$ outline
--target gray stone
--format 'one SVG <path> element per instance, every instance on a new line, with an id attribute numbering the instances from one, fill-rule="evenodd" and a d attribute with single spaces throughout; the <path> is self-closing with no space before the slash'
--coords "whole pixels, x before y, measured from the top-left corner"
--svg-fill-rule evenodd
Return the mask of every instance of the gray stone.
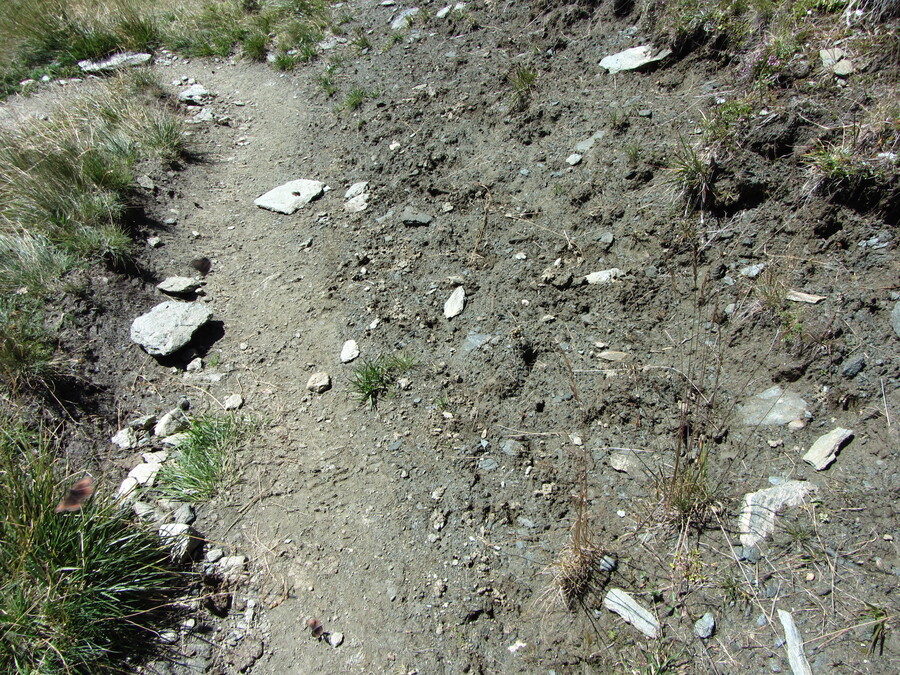
<path id="1" fill-rule="evenodd" d="M 713 635 L 715 628 L 715 619 L 712 613 L 708 612 L 694 623 L 694 632 L 696 636 L 702 639 L 708 639 Z"/>
<path id="2" fill-rule="evenodd" d="M 187 429 L 189 425 L 189 421 L 183 411 L 176 408 L 161 417 L 154 427 L 154 435 L 160 437 L 166 437 L 181 431 Z"/>
<path id="3" fill-rule="evenodd" d="M 356 342 L 357 341 L 351 339 L 345 342 L 341 350 L 340 359 L 342 363 L 348 363 L 359 357 L 360 351 Z"/>
<path id="4" fill-rule="evenodd" d="M 86 73 L 97 73 L 113 71 L 119 69 L 147 64 L 152 59 L 151 54 L 147 53 L 124 52 L 99 61 L 83 60 L 78 63 L 79 68 Z"/>
<path id="5" fill-rule="evenodd" d="M 147 174 L 142 174 L 135 179 L 135 181 L 138 185 L 140 187 L 151 192 L 155 190 L 156 187 L 154 182 Z"/>
<path id="6" fill-rule="evenodd" d="M 166 436 L 161 439 L 161 444 L 176 448 L 185 442 L 189 439 L 189 435 L 185 432 L 181 432 Z"/>
<path id="7" fill-rule="evenodd" d="M 194 84 L 179 93 L 178 98 L 181 102 L 191 105 L 201 105 L 206 102 L 211 98 L 211 92 L 199 84 Z"/>
<path id="8" fill-rule="evenodd" d="M 830 68 L 844 58 L 845 52 L 840 48 L 832 48 L 828 49 L 821 49 L 819 55 L 824 68 Z"/>
<path id="9" fill-rule="evenodd" d="M 189 525 L 193 523 L 196 518 L 195 512 L 192 506 L 187 503 L 183 503 L 173 513 L 172 518 L 174 523 L 186 524 Z"/>
<path id="10" fill-rule="evenodd" d="M 239 394 L 232 394 L 225 398 L 223 402 L 223 406 L 224 410 L 228 411 L 240 409 L 243 405 L 244 401 L 243 397 Z"/>
<path id="11" fill-rule="evenodd" d="M 805 419 L 810 416 L 806 402 L 795 393 L 783 390 L 776 385 L 752 397 L 744 404 L 738 407 L 738 414 L 742 424 L 754 426 L 782 425 L 797 419 Z"/>
<path id="12" fill-rule="evenodd" d="M 611 74 L 615 74 L 621 71 L 637 70 L 655 62 L 663 60 L 671 54 L 671 50 L 665 50 L 658 52 L 654 52 L 653 46 L 640 46 L 630 48 L 618 53 L 604 57 L 601 61 L 599 65 L 607 70 Z"/>
<path id="13" fill-rule="evenodd" d="M 163 541 L 170 549 L 170 555 L 175 562 L 182 563 L 190 560 L 194 551 L 199 547 L 202 541 L 198 533 L 189 525 L 181 523 L 171 523 L 160 526 L 159 535 Z"/>
<path id="14" fill-rule="evenodd" d="M 369 193 L 364 193 L 348 199 L 345 203 L 343 207 L 346 212 L 351 213 L 358 213 L 367 209 L 368 205 Z"/>
<path id="15" fill-rule="evenodd" d="M 205 560 L 210 563 L 215 563 L 223 557 L 224 553 L 221 548 L 213 548 L 208 550 L 205 556 Z"/>
<path id="16" fill-rule="evenodd" d="M 525 454 L 526 448 L 521 442 L 513 439 L 507 439 L 500 443 L 500 450 L 505 454 L 511 457 L 518 457 Z"/>
<path id="17" fill-rule="evenodd" d="M 602 140 L 606 133 L 605 129 L 596 132 L 588 138 L 578 143 L 574 146 L 574 151 L 579 154 L 583 155 L 591 149 L 597 141 Z"/>
<path id="18" fill-rule="evenodd" d="M 463 286 L 458 286 L 452 293 L 446 301 L 444 305 L 444 316 L 449 319 L 457 316 L 462 313 L 465 306 L 466 300 L 465 292 Z"/>
<path id="19" fill-rule="evenodd" d="M 141 501 L 135 501 L 132 505 L 132 509 L 135 515 L 142 521 L 147 522 L 160 523 L 165 520 L 165 516 L 160 512 L 150 503 Z"/>
<path id="20" fill-rule="evenodd" d="M 582 161 L 583 156 L 577 153 L 573 153 L 566 158 L 566 163 L 570 165 L 570 166 L 574 166 L 578 164 Z"/>
<path id="21" fill-rule="evenodd" d="M 325 184 L 319 181 L 304 179 L 294 180 L 272 189 L 254 200 L 254 204 L 261 208 L 288 215 L 292 214 L 302 207 L 321 196 L 324 192 Z"/>
<path id="22" fill-rule="evenodd" d="M 164 293 L 171 295 L 189 295 L 194 293 L 203 283 L 195 278 L 179 276 L 169 277 L 157 284 L 157 289 Z"/>
<path id="23" fill-rule="evenodd" d="M 745 546 L 741 548 L 739 555 L 739 560 L 750 562 L 752 564 L 758 563 L 762 557 L 760 550 L 754 546 Z"/>
<path id="24" fill-rule="evenodd" d="M 856 71 L 851 60 L 844 58 L 832 66 L 832 70 L 833 74 L 839 77 L 846 77 Z"/>
<path id="25" fill-rule="evenodd" d="M 311 375 L 306 385 L 306 389 L 314 393 L 323 393 L 329 390 L 332 387 L 330 375 L 326 372 L 318 372 Z"/>
<path id="26" fill-rule="evenodd" d="M 891 315 L 891 324 L 894 331 L 897 336 L 900 337 L 900 300 L 894 306 Z"/>
<path id="27" fill-rule="evenodd" d="M 140 345 L 151 355 L 164 356 L 172 354 L 189 344 L 196 330 L 211 320 L 213 314 L 212 310 L 206 303 L 167 301 L 158 305 L 133 321 L 130 332 L 131 340 Z"/>
<path id="28" fill-rule="evenodd" d="M 366 193 L 369 185 L 368 181 L 354 183 L 346 192 L 344 198 L 348 200 Z"/>
<path id="29" fill-rule="evenodd" d="M 137 436 L 132 428 L 127 427 L 120 430 L 110 439 L 112 443 L 123 449 L 129 449 L 136 446 L 138 442 Z"/>
<path id="30" fill-rule="evenodd" d="M 392 30 L 403 30 L 409 26 L 414 16 L 420 13 L 420 9 L 416 7 L 401 11 L 391 23 Z"/>
<path id="31" fill-rule="evenodd" d="M 741 275 L 751 279 L 756 278 L 765 268 L 765 263 L 756 263 L 744 267 L 739 270 L 739 272 Z"/>
<path id="32" fill-rule="evenodd" d="M 490 471 L 495 469 L 499 467 L 499 463 L 494 459 L 490 457 L 485 457 L 478 460 L 478 468 L 483 471 Z"/>
<path id="33" fill-rule="evenodd" d="M 404 225 L 411 226 L 427 226 L 433 221 L 433 217 L 423 212 L 416 211 L 411 207 L 407 206 L 400 215 L 399 218 Z"/>
<path id="34" fill-rule="evenodd" d="M 145 485 L 149 487 L 154 484 L 156 476 L 161 468 L 161 463 L 156 462 L 139 464 L 129 472 L 128 477 L 133 479 L 137 485 Z"/>
<path id="35" fill-rule="evenodd" d="M 343 643 L 344 639 L 343 633 L 339 632 L 335 632 L 333 633 L 329 633 L 327 638 L 328 642 L 333 648 L 337 648 Z"/>

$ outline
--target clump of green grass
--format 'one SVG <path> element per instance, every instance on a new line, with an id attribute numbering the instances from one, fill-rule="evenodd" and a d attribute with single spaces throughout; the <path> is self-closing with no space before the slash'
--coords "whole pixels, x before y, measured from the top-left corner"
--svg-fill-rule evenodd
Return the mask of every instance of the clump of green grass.
<path id="1" fill-rule="evenodd" d="M 415 359 L 405 355 L 391 355 L 364 361 L 354 369 L 350 386 L 360 403 L 374 410 L 380 398 L 388 395 L 400 376 L 412 368 L 415 364 Z"/>
<path id="2" fill-rule="evenodd" d="M 333 69 L 329 67 L 323 72 L 318 75 L 316 79 L 326 96 L 330 98 L 332 96 L 338 91 L 338 87 L 336 83 Z"/>
<path id="3" fill-rule="evenodd" d="M 158 483 L 162 492 L 173 498 L 194 503 L 208 501 L 229 485 L 229 474 L 233 463 L 234 455 L 242 440 L 252 427 L 249 422 L 232 415 L 222 417 L 204 416 L 192 421 L 185 440 L 178 446 L 176 454 L 172 461 L 164 465 L 158 476 Z"/>
<path id="4" fill-rule="evenodd" d="M 703 131 L 704 140 L 708 145 L 730 150 L 740 147 L 742 137 L 748 127 L 753 114 L 753 106 L 745 99 L 736 99 L 715 106 L 704 120 Z"/>
<path id="5" fill-rule="evenodd" d="M 57 447 L 47 435 L 31 433 L 4 417 L 0 425 L 0 560 L 0 671 L 12 673 L 110 672 L 123 669 L 122 657 L 133 657 L 135 645 L 149 642 L 165 617 L 164 609 L 183 586 L 179 575 L 169 567 L 168 555 L 155 533 L 130 518 L 127 509 L 102 497 L 102 487 L 75 512 L 57 513 L 53 510 L 74 478 L 66 478 L 56 457 Z"/>
<path id="6" fill-rule="evenodd" d="M 377 96 L 377 92 L 371 92 L 361 88 L 357 88 L 350 91 L 346 96 L 340 107 L 347 110 L 352 111 L 359 109 L 366 100 Z"/>
<path id="7" fill-rule="evenodd" d="M 512 98 L 516 106 L 522 106 L 527 103 L 536 87 L 538 75 L 536 71 L 524 65 L 519 65 L 507 77 L 508 82 L 512 87 Z"/>
<path id="8" fill-rule="evenodd" d="M 715 163 L 712 157 L 708 156 L 696 147 L 690 145 L 682 136 L 669 164 L 670 180 L 676 187 L 684 202 L 686 211 L 705 210 L 712 206 L 714 199 L 713 183 L 715 170 Z"/>

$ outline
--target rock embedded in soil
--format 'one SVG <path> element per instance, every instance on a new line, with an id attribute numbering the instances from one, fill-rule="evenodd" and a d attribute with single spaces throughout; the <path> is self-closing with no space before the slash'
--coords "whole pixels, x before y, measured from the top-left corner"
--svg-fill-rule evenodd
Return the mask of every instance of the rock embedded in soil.
<path id="1" fill-rule="evenodd" d="M 607 284 L 625 275 L 624 272 L 618 268 L 611 268 L 606 270 L 603 270 L 586 275 L 585 279 L 588 284 L 597 285 Z"/>
<path id="2" fill-rule="evenodd" d="M 326 372 L 318 372 L 311 375 L 306 385 L 307 390 L 314 393 L 323 393 L 327 391 L 331 388 L 331 380 L 330 375 Z"/>
<path id="3" fill-rule="evenodd" d="M 775 521 L 777 513 L 785 507 L 795 507 L 801 505 L 809 493 L 817 489 L 817 485 L 804 481 L 786 480 L 778 485 L 745 495 L 743 508 L 738 521 L 738 528 L 741 544 L 745 547 L 751 547 L 755 546 L 775 530 Z"/>
<path id="4" fill-rule="evenodd" d="M 148 312 L 135 319 L 131 326 L 130 335 L 132 341 L 140 345 L 150 354 L 156 356 L 165 356 L 173 354 L 189 344 L 196 330 L 210 321 L 213 314 L 212 310 L 208 305 L 198 302 L 189 302 L 167 301 L 157 305 Z"/>
<path id="5" fill-rule="evenodd" d="M 738 415 L 743 424 L 753 426 L 783 425 L 798 419 L 802 420 L 810 417 L 806 402 L 797 394 L 787 391 L 776 385 L 752 397 L 745 403 L 738 407 Z"/>
<path id="6" fill-rule="evenodd" d="M 817 471 L 824 470 L 834 462 L 840 449 L 853 435 L 853 431 L 839 427 L 822 436 L 817 439 L 803 457 L 803 460 L 814 466 Z"/>
<path id="7" fill-rule="evenodd" d="M 645 635 L 654 639 L 659 637 L 660 631 L 660 624 L 654 615 L 648 610 L 642 606 L 628 593 L 620 589 L 613 588 L 609 590 L 603 600 L 604 607 L 619 615 L 628 623 L 632 625 Z"/>
<path id="8" fill-rule="evenodd" d="M 421 226 L 428 226 L 433 221 L 433 217 L 430 215 L 416 210 L 411 207 L 406 207 L 401 213 L 399 217 L 401 221 L 404 225 L 412 227 Z"/>
<path id="9" fill-rule="evenodd" d="M 715 619 L 712 613 L 708 612 L 694 623 L 694 633 L 698 638 L 705 639 L 711 638 L 715 630 Z"/>
<path id="10" fill-rule="evenodd" d="M 118 431 L 110 440 L 113 444 L 117 445 L 120 449 L 129 449 L 136 446 L 139 442 L 133 428 L 127 427 Z"/>
<path id="11" fill-rule="evenodd" d="M 814 675 L 805 654 L 804 643 L 802 637 L 795 623 L 791 613 L 781 609 L 777 609 L 778 615 L 785 632 L 785 638 L 787 646 L 788 658 L 793 675 Z"/>
<path id="12" fill-rule="evenodd" d="M 611 74 L 615 74 L 622 71 L 637 70 L 654 63 L 663 60 L 671 54 L 671 50 L 665 50 L 655 53 L 653 47 L 644 45 L 630 48 L 618 53 L 604 57 L 601 61 L 599 65 L 607 70 Z"/>
<path id="13" fill-rule="evenodd" d="M 167 437 L 184 430 L 188 428 L 189 422 L 186 416 L 182 410 L 176 408 L 161 417 L 154 427 L 154 435 L 160 437 Z"/>
<path id="14" fill-rule="evenodd" d="M 244 405 L 244 401 L 243 397 L 239 394 L 232 394 L 227 397 L 223 402 L 223 408 L 227 411 L 236 410 L 240 409 Z"/>
<path id="15" fill-rule="evenodd" d="M 86 73 L 95 73 L 108 72 L 124 68 L 133 67 L 147 64 L 152 58 L 151 54 L 147 53 L 124 52 L 99 61 L 83 60 L 78 62 L 79 68 Z"/>
<path id="16" fill-rule="evenodd" d="M 201 545 L 202 541 L 198 532 L 189 525 L 181 523 L 171 523 L 163 525 L 159 528 L 159 536 L 170 549 L 170 553 L 173 560 L 180 563 L 188 562 L 191 558 L 194 551 Z"/>
<path id="17" fill-rule="evenodd" d="M 458 286 L 446 301 L 444 305 L 444 316 L 449 319 L 457 316 L 462 313 L 466 302 L 464 287 Z"/>
<path id="18" fill-rule="evenodd" d="M 272 189 L 254 200 L 254 204 L 261 208 L 288 215 L 292 214 L 305 205 L 320 197 L 324 193 L 325 185 L 319 181 L 307 179 L 297 179 Z"/>
<path id="19" fill-rule="evenodd" d="M 194 84 L 179 93 L 178 100 L 189 105 L 201 105 L 208 101 L 211 97 L 211 92 L 200 84 Z"/>
<path id="20" fill-rule="evenodd" d="M 895 303 L 895 304 L 891 314 L 891 324 L 894 331 L 897 336 L 900 337 L 900 301 Z"/>
<path id="21" fill-rule="evenodd" d="M 137 485 L 144 485 L 150 487 L 154 484 L 156 476 L 162 467 L 161 463 L 155 462 L 150 463 L 142 463 L 137 465 L 130 471 L 127 477 L 133 479 Z"/>
<path id="22" fill-rule="evenodd" d="M 390 25 L 392 30 L 398 31 L 406 29 L 410 24 L 413 17 L 420 13 L 420 8 L 414 7 L 402 11 L 393 19 Z"/>
<path id="23" fill-rule="evenodd" d="M 196 292 L 203 283 L 195 278 L 180 276 L 169 277 L 156 285 L 157 289 L 166 294 L 179 296 L 190 295 Z"/>

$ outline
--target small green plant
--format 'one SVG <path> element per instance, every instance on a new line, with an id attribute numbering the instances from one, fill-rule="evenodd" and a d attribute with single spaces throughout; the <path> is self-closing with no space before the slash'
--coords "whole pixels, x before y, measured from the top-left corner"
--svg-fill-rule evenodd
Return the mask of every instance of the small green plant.
<path id="1" fill-rule="evenodd" d="M 536 71 L 523 65 L 519 65 L 507 77 L 509 83 L 512 87 L 512 97 L 514 102 L 518 107 L 526 104 L 530 98 L 536 86 L 538 76 Z"/>
<path id="2" fill-rule="evenodd" d="M 335 94 L 339 89 L 336 83 L 333 71 L 329 68 L 324 72 L 319 74 L 316 79 L 325 94 L 329 98 Z"/>
<path id="3" fill-rule="evenodd" d="M 354 369 L 350 387 L 359 402 L 371 409 L 375 409 L 380 398 L 389 395 L 391 389 L 401 375 L 411 369 L 415 364 L 415 360 L 405 355 L 394 355 L 390 356 L 383 356 L 363 362 Z"/>
<path id="4" fill-rule="evenodd" d="M 361 88 L 357 88 L 350 91 L 346 96 L 340 108 L 352 111 L 354 111 L 360 108 L 367 99 L 377 96 L 376 92 L 370 92 Z"/>
<path id="5" fill-rule="evenodd" d="M 211 499 L 229 484 L 229 475 L 233 462 L 233 456 L 243 438 L 252 429 L 249 422 L 232 415 L 219 417 L 208 415 L 193 420 L 186 432 L 186 439 L 179 444 L 173 461 L 166 464 L 160 472 L 158 481 L 162 492 L 173 498 L 190 502 L 201 502 Z"/>
<path id="6" fill-rule="evenodd" d="M 618 106 L 613 106 L 608 109 L 608 117 L 611 128 L 616 131 L 621 133 L 628 129 L 630 125 L 632 111 Z"/>
<path id="7" fill-rule="evenodd" d="M 6 417 L 0 423 L 0 576 L 0 671 L 10 673 L 36 673 L 115 672 L 134 668 L 121 659 L 135 657 L 135 645 L 144 643 L 165 624 L 166 608 L 184 587 L 181 577 L 169 567 L 168 554 L 153 530 L 130 519 L 130 510 L 105 496 L 106 486 L 99 484 L 93 497 L 77 500 L 67 509 L 54 508 L 66 494 L 66 489 L 84 476 L 69 476 L 57 458 L 58 444 L 45 433 L 28 430 Z"/>
<path id="8" fill-rule="evenodd" d="M 363 28 L 357 28 L 354 32 L 354 36 L 350 43 L 359 52 L 371 50 L 372 44 L 370 39 Z"/>
<path id="9" fill-rule="evenodd" d="M 869 654 L 874 656 L 877 651 L 879 656 L 883 656 L 884 645 L 890 628 L 889 621 L 892 617 L 885 608 L 871 604 L 867 602 L 866 607 L 863 613 L 865 618 L 872 624 L 872 635 L 869 646 Z"/>
<path id="10" fill-rule="evenodd" d="M 252 33 L 245 38 L 242 45 L 242 50 L 244 57 L 250 60 L 262 62 L 266 60 L 270 41 L 268 34 L 260 30 Z"/>
<path id="11" fill-rule="evenodd" d="M 627 165 L 632 168 L 636 167 L 640 162 L 642 151 L 640 145 L 635 143 L 627 143 L 623 148 L 626 159 Z"/>
<path id="12" fill-rule="evenodd" d="M 738 99 L 725 102 L 714 107 L 710 113 L 705 119 L 703 127 L 704 141 L 711 146 L 715 145 L 727 150 L 731 150 L 740 147 L 740 141 L 749 124 L 753 114 L 753 108 L 749 102 L 745 100 Z"/>
<path id="13" fill-rule="evenodd" d="M 702 211 L 711 207 L 714 200 L 714 193 L 713 186 L 715 170 L 715 162 L 713 157 L 705 155 L 696 147 L 688 144 L 684 137 L 679 137 L 679 144 L 674 153 L 669 165 L 670 181 L 675 185 L 685 204 L 686 213 L 696 210 Z"/>

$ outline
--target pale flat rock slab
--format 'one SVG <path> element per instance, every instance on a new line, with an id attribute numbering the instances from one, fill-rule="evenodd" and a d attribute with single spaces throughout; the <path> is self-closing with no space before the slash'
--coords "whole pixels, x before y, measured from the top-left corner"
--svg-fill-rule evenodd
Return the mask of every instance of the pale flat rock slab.
<path id="1" fill-rule="evenodd" d="M 606 130 L 599 130 L 588 138 L 578 143 L 574 146 L 574 151 L 579 154 L 583 155 L 591 149 L 597 141 L 602 140 L 606 134 Z"/>
<path id="2" fill-rule="evenodd" d="M 604 607 L 619 615 L 628 623 L 632 625 L 642 633 L 651 638 L 658 638 L 660 633 L 660 624 L 654 615 L 648 610 L 642 606 L 628 593 L 620 589 L 613 588 L 608 591 L 603 601 Z"/>
<path id="3" fill-rule="evenodd" d="M 815 295 L 793 290 L 789 290 L 785 296 L 788 301 L 800 302 L 810 304 L 815 304 L 827 298 L 825 296 Z"/>
<path id="4" fill-rule="evenodd" d="M 194 278 L 181 276 L 168 277 L 157 285 L 157 289 L 164 293 L 171 295 L 187 295 L 195 293 L 201 286 L 202 282 Z"/>
<path id="5" fill-rule="evenodd" d="M 319 181 L 304 179 L 297 179 L 272 189 L 254 200 L 254 204 L 261 208 L 288 215 L 292 214 L 305 205 L 321 196 L 324 192 L 325 184 Z"/>
<path id="6" fill-rule="evenodd" d="M 611 268 L 606 270 L 603 270 L 586 275 L 585 279 L 588 284 L 597 285 L 607 284 L 625 275 L 624 272 L 618 268 Z"/>
<path id="7" fill-rule="evenodd" d="M 642 465 L 633 452 L 627 451 L 619 451 L 612 453 L 609 457 L 609 464 L 615 470 L 633 476 L 637 475 L 641 472 Z"/>
<path id="8" fill-rule="evenodd" d="M 606 56 L 601 60 L 599 65 L 607 70 L 611 74 L 615 74 L 621 71 L 637 70 L 643 67 L 661 60 L 667 57 L 671 54 L 671 50 L 664 50 L 654 54 L 653 46 L 643 46 L 633 47 L 615 54 Z"/>
<path id="9" fill-rule="evenodd" d="M 166 437 L 189 428 L 189 421 L 184 412 L 177 408 L 165 414 L 158 420 L 154 426 L 154 435 L 160 437 Z"/>
<path id="10" fill-rule="evenodd" d="M 613 362 L 617 362 L 625 360 L 629 358 L 629 354 L 621 351 L 609 350 L 605 350 L 597 354 L 597 357 L 603 360 Z"/>
<path id="11" fill-rule="evenodd" d="M 776 385 L 754 396 L 738 408 L 738 414 L 743 424 L 753 426 L 783 425 L 798 419 L 806 419 L 810 417 L 807 403 L 797 394 L 787 391 Z"/>
<path id="12" fill-rule="evenodd" d="M 151 355 L 164 356 L 172 354 L 189 344 L 196 330 L 210 321 L 213 314 L 212 309 L 204 303 L 168 301 L 159 304 L 133 321 L 130 331 L 131 340 L 140 345 Z"/>
<path id="13" fill-rule="evenodd" d="M 817 489 L 817 485 L 804 481 L 786 480 L 778 485 L 745 495 L 743 508 L 738 521 L 738 528 L 741 544 L 746 547 L 755 546 L 775 530 L 776 515 L 782 509 L 788 507 L 795 507 L 801 505 L 809 493 Z"/>
<path id="14" fill-rule="evenodd" d="M 891 313 L 891 325 L 896 335 L 900 338 L 900 301 L 895 303 L 895 304 Z"/>
<path id="15" fill-rule="evenodd" d="M 406 29 L 410 24 L 413 17 L 420 13 L 420 8 L 414 7 L 401 11 L 391 23 L 391 28 L 396 31 Z"/>
<path id="16" fill-rule="evenodd" d="M 129 449 L 136 446 L 138 443 L 138 439 L 134 430 L 129 427 L 127 427 L 120 430 L 110 439 L 112 443 L 123 449 Z"/>
<path id="17" fill-rule="evenodd" d="M 839 427 L 818 438 L 813 444 L 803 457 L 803 460 L 812 465 L 819 471 L 826 469 L 832 463 L 835 461 L 837 454 L 840 449 L 853 435 L 853 431 Z"/>
<path id="18" fill-rule="evenodd" d="M 840 48 L 832 48 L 828 49 L 824 49 L 820 50 L 819 54 L 823 67 L 830 68 L 833 66 L 845 57 L 845 52 Z"/>
<path id="19" fill-rule="evenodd" d="M 367 192 L 369 183 L 368 181 L 363 181 L 352 184 L 348 189 L 345 194 L 344 199 L 347 200 L 354 198 Z"/>
<path id="20" fill-rule="evenodd" d="M 127 476 L 122 482 L 119 487 L 116 494 L 116 498 L 122 500 L 133 498 L 135 491 L 139 485 L 135 477 Z"/>
<path id="21" fill-rule="evenodd" d="M 360 351 L 356 342 L 357 341 L 351 339 L 345 342 L 341 350 L 340 359 L 342 363 L 348 363 L 359 357 Z"/>
<path id="22" fill-rule="evenodd" d="M 778 608 L 778 616 L 784 630 L 789 662 L 793 675 L 814 675 L 811 667 L 806 657 L 802 637 L 794 621 L 791 613 Z"/>
<path id="23" fill-rule="evenodd" d="M 344 210 L 349 213 L 358 213 L 367 209 L 368 205 L 369 193 L 363 193 L 346 200 L 343 206 Z"/>
<path id="24" fill-rule="evenodd" d="M 583 158 L 583 155 L 578 153 L 573 153 L 566 158 L 566 163 L 571 166 L 575 166 L 581 162 Z"/>
<path id="25" fill-rule="evenodd" d="M 129 472 L 128 477 L 134 479 L 138 485 L 144 485 L 149 487 L 153 485 L 156 477 L 162 466 L 160 462 L 152 462 L 150 463 L 142 463 L 137 465 Z"/>
<path id="26" fill-rule="evenodd" d="M 465 306 L 466 298 L 464 289 L 462 286 L 458 286 L 451 294 L 444 304 L 444 316 L 449 319 L 461 314 Z"/>
<path id="27" fill-rule="evenodd" d="M 178 98 L 181 102 L 192 105 L 201 105 L 207 102 L 212 96 L 211 92 L 200 84 L 194 84 L 179 93 Z"/>
<path id="28" fill-rule="evenodd" d="M 99 61 L 83 60 L 78 62 L 79 68 L 86 73 L 94 73 L 107 72 L 129 67 L 134 67 L 146 64 L 152 59 L 151 54 L 147 53 L 124 52 Z"/>

